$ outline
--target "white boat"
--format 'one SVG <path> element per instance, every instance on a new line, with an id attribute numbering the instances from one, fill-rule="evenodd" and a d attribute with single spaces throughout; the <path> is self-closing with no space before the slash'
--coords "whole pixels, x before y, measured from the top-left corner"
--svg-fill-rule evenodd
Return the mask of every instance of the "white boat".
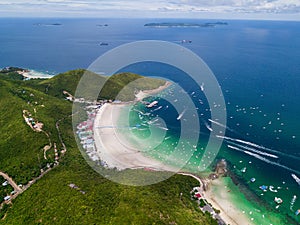
<path id="1" fill-rule="evenodd" d="M 274 200 L 277 204 L 281 204 L 283 201 L 281 198 L 277 197 L 275 197 Z"/>
<path id="2" fill-rule="evenodd" d="M 187 40 L 183 39 L 185 40 L 181 40 L 181 43 L 192 43 L 192 41 L 191 40 Z"/>
<path id="3" fill-rule="evenodd" d="M 163 130 L 167 130 L 165 131 L 170 130 L 168 128 L 164 127 L 160 127 L 162 126 L 158 127 Z"/>
<path id="4" fill-rule="evenodd" d="M 204 123 L 207 129 L 212 132 L 213 130 L 208 124 L 208 123 L 204 121 Z"/>
<path id="5" fill-rule="evenodd" d="M 146 106 L 149 108 L 150 108 L 154 106 L 158 103 L 158 101 L 154 101 L 152 102 L 148 105 Z"/>
<path id="6" fill-rule="evenodd" d="M 200 86 L 202 93 L 204 90 L 204 84 L 203 82 Z"/>
<path id="7" fill-rule="evenodd" d="M 272 192 L 278 192 L 275 188 L 274 190 L 274 186 L 269 186 L 269 190 Z"/>
<path id="8" fill-rule="evenodd" d="M 183 112 L 179 114 L 179 117 L 178 115 L 177 120 L 180 120 L 184 114 L 186 110 L 187 109 L 183 110 Z"/>

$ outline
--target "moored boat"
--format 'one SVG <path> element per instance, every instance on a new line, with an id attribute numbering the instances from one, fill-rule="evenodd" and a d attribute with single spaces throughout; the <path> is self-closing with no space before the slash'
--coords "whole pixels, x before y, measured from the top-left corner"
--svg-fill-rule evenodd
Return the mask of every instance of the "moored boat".
<path id="1" fill-rule="evenodd" d="M 274 200 L 277 204 L 281 204 L 283 201 L 281 198 L 277 197 L 275 197 Z"/>

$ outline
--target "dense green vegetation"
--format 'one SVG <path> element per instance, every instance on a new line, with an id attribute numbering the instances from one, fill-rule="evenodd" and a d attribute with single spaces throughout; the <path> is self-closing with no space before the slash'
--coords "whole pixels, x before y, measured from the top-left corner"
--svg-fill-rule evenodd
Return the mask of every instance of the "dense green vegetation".
<path id="1" fill-rule="evenodd" d="M 7 173 L 18 183 L 26 183 L 40 173 L 40 169 L 48 162 L 53 162 L 53 148 L 47 152 L 48 161 L 44 159 L 42 148 L 48 143 L 48 139 L 44 133 L 34 132 L 25 122 L 22 116 L 22 110 L 25 109 L 31 112 L 33 117 L 45 124 L 43 130 L 49 134 L 51 141 L 57 143 L 59 149 L 61 149 L 55 124 L 58 120 L 62 119 L 59 126 L 62 133 L 62 137 L 67 147 L 67 152 L 58 165 L 24 192 L 14 199 L 11 206 L 5 205 L 0 211 L 0 224 L 64 224 L 193 224 L 217 224 L 210 216 L 201 212 L 198 207 L 196 202 L 190 200 L 190 190 L 198 184 L 195 179 L 179 175 L 174 176 L 163 182 L 154 185 L 139 187 L 124 186 L 109 181 L 91 169 L 83 158 L 76 144 L 72 128 L 72 120 L 70 116 L 72 107 L 71 103 L 63 99 L 62 90 L 66 90 L 73 95 L 77 83 L 84 72 L 82 69 L 61 74 L 49 80 L 10 81 L 0 79 L 0 131 L 1 135 L 0 144 L 0 170 Z M 127 74 L 122 81 L 116 78 L 107 84 L 109 88 L 118 83 L 120 88 L 139 76 Z M 147 174 L 154 172 L 128 170 L 122 173 L 129 173 L 139 180 L 139 173 Z M 76 184 L 80 189 L 68 187 L 72 183 Z M 152 88 L 156 85 L 161 84 L 159 80 Z"/>
<path id="2" fill-rule="evenodd" d="M 7 68 L 0 70 L 0 79 L 13 80 L 23 80 L 24 78 L 23 76 L 17 73 L 17 71 L 19 71 L 23 70 L 23 69 L 16 67 L 11 67 Z"/>
<path id="3" fill-rule="evenodd" d="M 13 190 L 13 189 L 9 184 L 5 186 L 1 185 L 6 181 L 1 175 L 0 178 L 0 203 L 4 198 L 5 196 L 10 195 L 10 194 Z"/>
<path id="4" fill-rule="evenodd" d="M 123 74 L 115 75 L 113 76 L 108 79 L 100 93 L 100 98 L 107 99 L 113 99 L 113 100 L 117 99 L 123 101 L 127 101 L 134 100 L 135 96 L 134 97 L 134 92 L 138 90 L 149 90 L 164 85 L 165 81 L 161 80 L 154 79 L 148 78 L 144 78 L 138 75 L 130 73 L 121 73 Z"/>
<path id="5" fill-rule="evenodd" d="M 81 81 L 81 95 L 76 97 L 83 97 L 87 99 L 91 98 L 94 100 L 94 93 L 99 93 L 98 99 L 105 99 L 127 101 L 134 100 L 134 95 L 135 91 L 140 90 L 148 90 L 156 88 L 164 84 L 166 81 L 155 79 L 149 78 L 145 78 L 139 75 L 131 73 L 123 73 L 114 75 L 110 77 L 101 76 L 85 70 L 80 69 L 71 71 L 61 74 L 59 74 L 51 79 L 42 81 L 29 81 L 29 85 L 34 84 L 36 88 L 50 95 L 61 98 L 65 97 L 63 94 L 63 90 L 73 94 L 74 96 L 79 80 L 84 76 L 85 79 Z"/>

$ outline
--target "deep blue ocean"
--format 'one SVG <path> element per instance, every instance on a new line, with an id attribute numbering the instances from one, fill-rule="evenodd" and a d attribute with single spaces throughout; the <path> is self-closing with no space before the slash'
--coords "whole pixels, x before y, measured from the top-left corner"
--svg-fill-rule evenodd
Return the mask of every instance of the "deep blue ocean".
<path id="1" fill-rule="evenodd" d="M 218 157 L 227 159 L 238 177 L 246 184 L 247 188 L 264 202 L 272 210 L 284 216 L 288 215 L 299 222 L 300 215 L 295 217 L 295 212 L 300 206 L 300 186 L 290 174 L 300 177 L 300 22 L 260 21 L 248 21 L 226 20 L 229 25 L 221 25 L 213 27 L 181 27 L 163 28 L 145 27 L 144 24 L 154 22 L 179 22 L 194 23 L 217 22 L 206 20 L 142 19 L 24 19 L 0 18 L 0 67 L 16 66 L 54 74 L 78 68 L 88 68 L 90 64 L 106 51 L 125 43 L 141 40 L 162 40 L 179 44 L 193 51 L 203 59 L 214 73 L 222 89 L 227 107 L 227 126 L 226 135 L 232 139 L 226 139 Z M 150 76 L 161 76 L 186 85 L 187 90 L 190 94 L 194 91 L 200 95 L 189 80 L 175 74 L 181 73 L 167 66 L 148 64 L 139 65 L 133 65 L 123 70 Z M 277 188 L 276 196 L 281 197 L 284 201 L 280 208 L 275 209 L 274 193 L 270 191 L 261 196 L 260 185 L 273 186 Z M 246 148 L 256 149 L 255 155 L 245 154 Z M 295 194 L 297 198 L 291 210 L 290 202 Z M 261 151 L 279 157 L 277 158 L 262 155 Z M 257 179 L 255 183 L 248 183 L 253 176 Z M 181 40 L 191 40 L 191 43 L 181 43 Z M 247 167 L 247 172 L 240 171 Z M 204 127 L 204 132 L 209 133 Z M 61 25 L 52 25 L 56 23 Z"/>

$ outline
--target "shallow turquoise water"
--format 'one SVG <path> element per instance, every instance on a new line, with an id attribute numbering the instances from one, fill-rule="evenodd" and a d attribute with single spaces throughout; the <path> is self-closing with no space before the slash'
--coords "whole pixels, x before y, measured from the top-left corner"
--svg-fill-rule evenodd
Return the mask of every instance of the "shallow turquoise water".
<path id="1" fill-rule="evenodd" d="M 183 169 L 193 172 L 203 171 L 204 167 L 212 170 L 212 165 L 204 164 L 210 161 L 204 158 L 209 157 L 218 159 L 225 158 L 229 163 L 230 171 L 232 171 L 242 185 L 239 187 L 250 202 L 236 202 L 241 208 L 248 209 L 252 207 L 259 209 L 248 218 L 255 218 L 255 224 L 264 224 L 264 221 L 270 221 L 276 224 L 280 220 L 282 224 L 289 224 L 293 221 L 299 221 L 299 218 L 295 215 L 295 211 L 300 207 L 300 195 L 299 186 L 291 176 L 292 172 L 298 175 L 297 164 L 299 161 L 297 154 L 290 154 L 273 147 L 279 146 L 273 141 L 281 141 L 295 138 L 289 137 L 289 132 L 279 133 L 274 136 L 274 129 L 279 129 L 283 116 L 277 114 L 269 115 L 266 120 L 258 114 L 265 114 L 266 110 L 250 106 L 250 107 L 244 110 L 242 106 L 232 108 L 228 107 L 228 112 L 236 111 L 229 114 L 228 128 L 225 135 L 233 140 L 240 140 L 244 142 L 251 142 L 252 145 L 230 140 L 225 140 L 217 156 L 212 153 L 206 147 L 210 132 L 202 122 L 197 144 L 190 144 L 194 141 L 188 138 L 180 139 L 180 121 L 184 119 L 188 120 L 189 116 L 184 116 L 178 121 L 178 112 L 171 110 L 172 106 L 172 102 L 165 102 L 166 95 L 173 95 L 167 90 L 157 96 L 151 97 L 144 100 L 147 102 L 158 101 L 157 105 L 151 108 L 147 108 L 145 103 L 137 103 L 130 107 L 129 124 L 128 132 L 122 133 L 129 138 L 133 136 L 142 142 L 136 142 L 136 147 L 141 149 L 147 155 L 163 162 L 169 165 L 183 167 Z M 273 191 L 269 190 L 264 193 L 259 187 L 263 185 L 269 186 L 274 186 Z M 277 209 L 274 200 L 275 197 L 280 197 L 284 201 Z M 211 125 L 205 116 L 200 113 L 198 115 L 201 121 Z M 258 158 L 245 153 L 244 151 L 251 152 L 263 158 Z M 292 204 L 290 204 L 295 194 L 297 196 L 296 201 Z M 227 145 L 235 146 L 239 151 L 227 147 Z M 278 156 L 278 158 L 267 157 L 266 153 L 274 156 Z M 250 178 L 255 178 L 256 182 L 250 182 Z M 273 124 L 267 124 L 272 117 Z M 249 127 L 249 120 L 255 125 Z M 267 130 L 260 127 L 269 125 Z M 262 136 L 266 136 L 271 140 L 265 140 Z M 281 121 L 277 121 L 278 116 L 280 116 Z M 260 136 L 259 132 L 266 132 Z M 250 150 L 243 149 L 243 147 L 250 148 Z M 209 153 L 203 157 L 205 151 Z M 269 141 L 272 145 L 266 145 Z M 280 135 L 280 139 L 275 138 Z M 158 140 L 154 144 L 153 140 Z M 200 106 L 198 112 L 201 112 Z M 233 124 L 238 122 L 239 125 Z M 233 118 L 229 117 L 233 114 Z M 241 171 L 246 168 L 244 172 Z M 242 112 L 250 111 L 246 113 Z"/>

